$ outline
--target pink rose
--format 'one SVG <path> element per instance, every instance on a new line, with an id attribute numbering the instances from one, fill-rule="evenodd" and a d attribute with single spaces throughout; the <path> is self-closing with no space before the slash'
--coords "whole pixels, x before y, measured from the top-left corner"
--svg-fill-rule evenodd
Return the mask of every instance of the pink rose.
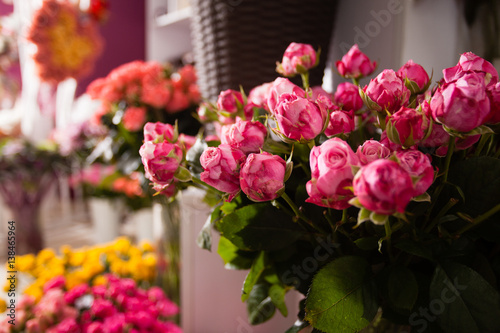
<path id="1" fill-rule="evenodd" d="M 292 42 L 286 49 L 283 56 L 282 63 L 278 65 L 278 72 L 286 76 L 293 76 L 300 73 L 303 73 L 312 68 L 316 65 L 317 56 L 315 50 L 311 45 L 307 44 L 296 43 Z"/>
<path id="2" fill-rule="evenodd" d="M 488 87 L 487 92 L 490 102 L 491 109 L 490 112 L 485 121 L 485 123 L 492 124 L 496 124 L 500 123 L 500 82 L 498 82 L 494 85 L 492 85 Z"/>
<path id="3" fill-rule="evenodd" d="M 168 317 L 173 316 L 179 313 L 179 307 L 175 303 L 170 300 L 165 298 L 165 299 L 155 302 L 155 306 L 161 316 Z"/>
<path id="4" fill-rule="evenodd" d="M 134 132 L 140 130 L 143 126 L 146 120 L 146 109 L 143 107 L 129 107 L 125 109 L 125 111 L 122 120 L 124 128 L 129 131 Z"/>
<path id="5" fill-rule="evenodd" d="M 194 136 L 187 135 L 183 133 L 181 133 L 180 135 L 179 133 L 178 142 L 181 147 L 182 147 L 183 151 L 186 151 L 190 149 L 196 142 L 197 138 Z"/>
<path id="6" fill-rule="evenodd" d="M 434 169 L 432 165 L 429 157 L 425 154 L 417 150 L 406 150 L 404 151 L 399 151 L 395 153 L 399 161 L 400 166 L 408 172 L 412 178 L 414 182 L 414 191 L 413 196 L 418 196 L 426 192 L 433 182 L 434 178 Z"/>
<path id="7" fill-rule="evenodd" d="M 324 132 L 327 137 L 329 137 L 340 134 L 347 134 L 353 131 L 355 127 L 354 116 L 353 118 L 352 112 L 348 112 L 340 110 L 334 110 L 330 112 L 330 119 L 327 127 Z"/>
<path id="8" fill-rule="evenodd" d="M 233 89 L 228 89 L 219 93 L 217 101 L 217 107 L 220 111 L 224 111 L 231 114 L 234 114 L 238 112 L 238 110 L 242 109 L 244 105 L 243 95 L 239 91 L 231 90 Z"/>
<path id="9" fill-rule="evenodd" d="M 250 104 L 251 103 L 256 106 L 262 108 L 267 109 L 267 99 L 272 83 L 268 82 L 255 87 L 249 91 L 247 102 Z"/>
<path id="10" fill-rule="evenodd" d="M 171 183 L 183 157 L 182 149 L 177 145 L 166 142 L 156 143 L 156 144 L 150 141 L 146 141 L 141 147 L 139 151 L 145 170 L 145 177 L 155 183 L 166 187 Z"/>
<path id="11" fill-rule="evenodd" d="M 79 332 L 79 326 L 75 319 L 73 318 L 66 318 L 54 327 L 51 328 L 47 330 L 47 333 L 60 333 L 75 332 Z"/>
<path id="12" fill-rule="evenodd" d="M 360 96 L 359 92 L 359 88 L 355 85 L 349 82 L 343 82 L 338 85 L 336 91 L 334 95 L 334 102 L 338 105 L 344 110 L 349 111 L 356 111 L 360 110 L 363 106 L 363 101 Z"/>
<path id="13" fill-rule="evenodd" d="M 316 86 L 311 88 L 312 92 L 312 96 L 311 99 L 316 102 L 321 101 L 329 111 L 333 109 L 336 108 L 336 107 L 333 100 L 333 96 L 325 90 L 320 86 Z"/>
<path id="14" fill-rule="evenodd" d="M 424 113 L 412 108 L 403 107 L 386 119 L 386 126 L 387 137 L 393 142 L 406 148 L 410 147 L 422 141 L 428 132 L 430 121 Z"/>
<path id="15" fill-rule="evenodd" d="M 360 165 L 366 165 L 376 160 L 381 159 L 385 159 L 391 156 L 391 149 L 384 145 L 380 142 L 375 140 L 365 140 L 362 146 L 358 146 L 356 153 L 359 159 Z"/>
<path id="16" fill-rule="evenodd" d="M 487 80 L 486 85 L 495 84 L 497 83 L 499 78 L 498 73 L 494 66 L 489 62 L 471 52 L 466 52 L 461 55 L 458 63 L 456 66 L 449 68 L 443 70 L 443 77 L 445 82 L 449 83 L 457 80 L 462 77 L 466 74 L 472 72 L 485 74 L 485 76 L 488 76 Z"/>
<path id="17" fill-rule="evenodd" d="M 26 333 L 42 333 L 42 330 L 39 319 L 35 318 L 26 321 L 25 327 Z M 10 332 L 10 330 L 6 331 L 0 331 L 1 333 L 6 332 L 4 333 Z M 6 319 L 10 320 L 10 318 L 8 316 Z M 64 331 L 67 332 L 69 331 Z"/>
<path id="18" fill-rule="evenodd" d="M 66 303 L 68 304 L 72 304 L 76 301 L 75 300 L 86 294 L 89 289 L 88 285 L 84 284 L 83 284 L 76 286 L 70 290 L 65 293 L 64 298 Z"/>
<path id="19" fill-rule="evenodd" d="M 357 79 L 368 76 L 375 70 L 376 66 L 376 62 L 372 62 L 365 54 L 360 51 L 357 44 L 354 44 L 348 52 L 348 53 L 343 56 L 341 60 L 336 62 L 336 67 L 340 75 L 346 78 L 352 78 Z"/>
<path id="20" fill-rule="evenodd" d="M 323 207 L 328 207 L 341 210 L 350 206 L 348 202 L 353 196 L 353 192 L 346 188 L 351 186 L 353 177 L 351 166 L 360 164 L 356 155 L 345 141 L 338 138 L 332 138 L 320 145 L 312 148 L 310 155 L 311 180 L 307 182 L 306 187 L 309 197 L 306 201 Z"/>
<path id="21" fill-rule="evenodd" d="M 376 104 L 374 106 L 372 102 L 365 103 L 369 108 L 383 113 L 385 109 L 391 114 L 403 106 L 406 106 L 409 100 L 411 93 L 394 71 L 390 69 L 386 69 L 375 78 L 371 80 L 369 84 L 363 89 L 364 94 Z"/>
<path id="22" fill-rule="evenodd" d="M 43 288 L 44 293 L 51 289 L 57 289 L 65 286 L 65 280 L 64 276 L 57 276 L 46 282 Z"/>
<path id="23" fill-rule="evenodd" d="M 424 91 L 430 80 L 428 75 L 424 68 L 420 65 L 415 63 L 411 59 L 397 71 L 397 75 L 404 83 L 407 78 L 410 82 L 414 82 L 418 87 L 418 89 L 412 90 L 411 85 L 409 87 L 407 84 L 407 88 L 411 90 L 412 93 L 420 93 Z"/>
<path id="24" fill-rule="evenodd" d="M 273 200 L 280 196 L 284 189 L 286 163 L 280 156 L 271 154 L 267 152 L 257 154 L 255 153 L 250 153 L 242 167 L 240 174 L 240 183 L 241 189 L 252 201 L 268 201 Z"/>
<path id="25" fill-rule="evenodd" d="M 84 332 L 89 333 L 102 333 L 106 332 L 105 329 L 104 324 L 100 322 L 93 322 L 91 323 L 90 323 Z"/>
<path id="26" fill-rule="evenodd" d="M 328 115 L 328 111 L 322 103 L 315 103 L 305 98 L 299 97 L 294 94 L 282 94 L 274 111 L 274 116 L 278 127 L 274 131 L 289 139 L 301 142 L 313 140 L 318 135 L 322 132 Z"/>
<path id="27" fill-rule="evenodd" d="M 271 113 L 273 113 L 277 105 L 280 100 L 280 96 L 283 94 L 294 94 L 300 97 L 305 97 L 306 95 L 305 91 L 301 88 L 294 84 L 286 78 L 278 77 L 272 82 L 268 92 L 267 101 L 268 108 Z"/>
<path id="28" fill-rule="evenodd" d="M 96 298 L 98 299 L 94 299 L 92 306 L 90 310 L 93 316 L 100 318 L 110 317 L 110 316 L 114 315 L 117 311 L 112 302 L 108 301 L 110 300 Z"/>
<path id="29" fill-rule="evenodd" d="M 453 82 L 444 85 L 436 91 L 431 100 L 430 105 L 433 119 L 451 129 L 460 132 L 468 132 L 483 124 L 487 117 L 490 111 L 490 103 L 486 91 L 484 75 L 472 72 L 465 75 Z"/>
<path id="30" fill-rule="evenodd" d="M 396 162 L 386 159 L 381 159 L 370 163 L 362 167 L 355 176 L 353 182 L 354 194 L 365 208 L 378 214 L 389 215 L 393 214 L 397 212 L 404 213 L 407 205 L 410 201 L 414 193 L 414 189 L 412 180 L 408 172 Z"/>
<path id="31" fill-rule="evenodd" d="M 153 122 L 149 122 L 144 125 L 144 141 L 154 141 L 161 142 L 165 141 L 172 142 L 174 137 L 174 128 L 171 124 L 167 124 L 159 122 L 151 123 Z"/>
<path id="32" fill-rule="evenodd" d="M 231 200 L 240 191 L 240 183 L 239 178 L 241 166 L 245 161 L 246 157 L 245 153 L 238 149 L 232 147 L 226 144 L 222 144 L 217 147 L 210 147 L 203 152 L 200 158 L 200 162 L 204 170 L 200 176 L 201 180 L 217 189 L 230 195 L 229 200 Z"/>
<path id="33" fill-rule="evenodd" d="M 267 135 L 267 128 L 261 123 L 257 121 L 256 122 L 239 120 L 235 124 L 223 126 L 221 132 L 221 144 L 227 144 L 242 151 L 246 154 L 259 152 L 263 145 Z"/>

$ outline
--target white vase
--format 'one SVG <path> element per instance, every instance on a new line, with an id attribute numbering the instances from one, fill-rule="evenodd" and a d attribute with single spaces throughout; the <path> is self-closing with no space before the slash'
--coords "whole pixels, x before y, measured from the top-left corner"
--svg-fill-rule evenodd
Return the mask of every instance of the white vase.
<path id="1" fill-rule="evenodd" d="M 224 263 L 216 251 L 219 238 L 217 233 L 213 231 L 212 252 L 197 247 L 196 239 L 211 211 L 210 207 L 202 201 L 204 192 L 194 188 L 190 188 L 182 192 L 179 199 L 181 216 L 181 246 L 180 250 L 182 267 L 180 271 L 181 279 L 181 326 L 185 332 L 224 333 L 257 333 L 284 332 L 294 324 L 298 310 L 298 305 L 302 296 L 297 292 L 289 292 L 286 297 L 289 314 L 287 318 L 282 317 L 278 310 L 270 321 L 259 325 L 253 326 L 249 324 L 247 319 L 246 304 L 241 301 L 241 287 L 248 271 L 229 270 L 224 268 Z"/>
<path id="2" fill-rule="evenodd" d="M 97 244 L 110 242 L 117 238 L 120 234 L 121 223 L 125 206 L 122 200 L 105 198 L 90 198 L 88 202 L 90 210 L 94 233 L 93 241 Z"/>
<path id="3" fill-rule="evenodd" d="M 153 243 L 157 240 L 157 236 L 155 236 L 154 229 L 153 208 L 149 207 L 147 208 L 143 208 L 136 211 L 132 212 L 130 217 L 135 228 L 135 233 L 136 241 L 139 242 L 147 241 L 148 242 Z"/>

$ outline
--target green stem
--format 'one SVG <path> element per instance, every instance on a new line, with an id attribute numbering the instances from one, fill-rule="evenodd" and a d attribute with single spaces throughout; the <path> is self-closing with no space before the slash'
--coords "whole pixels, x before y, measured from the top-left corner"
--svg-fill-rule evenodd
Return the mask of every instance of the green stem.
<path id="1" fill-rule="evenodd" d="M 498 204 L 488 211 L 482 214 L 477 217 L 469 224 L 460 229 L 456 234 L 456 235 L 460 235 L 465 232 L 477 226 L 484 221 L 496 213 L 500 211 L 500 204 Z"/>
<path id="2" fill-rule="evenodd" d="M 287 202 L 287 203 L 293 211 L 295 215 L 296 218 L 301 220 L 305 222 L 310 226 L 314 228 L 317 231 L 321 233 L 325 233 L 320 228 L 313 224 L 313 222 L 306 216 L 301 212 L 297 206 L 285 192 L 280 196 Z"/>
<path id="3" fill-rule="evenodd" d="M 304 89 L 306 92 L 307 94 L 309 90 L 309 72 L 305 72 L 307 73 L 301 73 L 301 76 Z"/>
<path id="4" fill-rule="evenodd" d="M 345 209 L 343 209 L 341 224 L 345 224 L 348 220 L 348 216 L 349 217 L 347 212 L 347 208 Z"/>
<path id="5" fill-rule="evenodd" d="M 357 86 L 359 87 L 359 80 L 356 78 L 352 78 L 352 83 Z"/>
<path id="6" fill-rule="evenodd" d="M 486 134 L 482 135 L 479 143 L 476 149 L 475 154 L 476 157 L 479 156 L 483 148 L 487 142 L 488 140 L 491 136 L 491 134 Z"/>
<path id="7" fill-rule="evenodd" d="M 200 187 L 208 189 L 220 195 L 224 195 L 224 192 L 220 191 L 213 187 L 207 184 L 199 179 L 195 177 L 192 177 L 191 181 L 196 184 L 202 186 Z"/>
<path id="8" fill-rule="evenodd" d="M 438 214 L 433 220 L 429 226 L 425 229 L 425 232 L 428 233 L 435 227 L 441 218 L 448 210 L 456 204 L 458 203 L 458 200 L 453 198 L 451 198 L 445 206 L 440 210 Z"/>
<path id="9" fill-rule="evenodd" d="M 444 173 L 442 183 L 443 183 L 447 182 L 449 169 L 450 164 L 452 155 L 453 155 L 455 147 L 455 137 L 451 136 L 450 137 L 448 145 L 448 149 L 445 161 Z"/>
<path id="10" fill-rule="evenodd" d="M 390 220 L 389 220 L 384 224 L 385 228 L 387 247 L 388 254 L 391 262 L 394 262 L 394 257 L 392 251 L 392 244 L 391 240 L 392 232 L 390 222 Z"/>

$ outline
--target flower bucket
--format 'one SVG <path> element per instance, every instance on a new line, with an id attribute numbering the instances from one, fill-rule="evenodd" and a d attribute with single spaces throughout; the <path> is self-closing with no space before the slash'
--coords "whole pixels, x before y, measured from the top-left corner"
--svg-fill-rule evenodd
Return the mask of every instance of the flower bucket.
<path id="1" fill-rule="evenodd" d="M 94 242 L 98 244 L 101 243 L 106 243 L 111 241 L 120 235 L 120 227 L 124 205 L 122 201 L 117 199 L 99 198 L 91 198 L 89 201 L 89 205 L 94 231 Z"/>
<path id="2" fill-rule="evenodd" d="M 130 218 L 133 225 L 134 224 L 136 241 L 139 243 L 143 241 L 147 241 L 153 243 L 155 240 L 154 226 L 153 211 L 153 207 L 143 208 L 132 212 Z"/>
<path id="3" fill-rule="evenodd" d="M 315 48 L 320 47 L 324 54 L 328 53 L 337 4 L 336 0 L 289 1 L 285 0 L 268 1 L 264 0 L 229 1 L 217 0 L 192 0 L 193 14 L 191 22 L 193 47 L 199 85 L 203 98 L 214 101 L 222 90 L 231 89 L 239 90 L 240 84 L 247 93 L 253 87 L 275 79 L 277 75 L 275 69 L 276 61 L 281 61 L 283 51 L 292 42 L 312 44 Z M 311 86 L 321 85 L 327 56 L 323 56 L 319 66 L 310 73 Z"/>

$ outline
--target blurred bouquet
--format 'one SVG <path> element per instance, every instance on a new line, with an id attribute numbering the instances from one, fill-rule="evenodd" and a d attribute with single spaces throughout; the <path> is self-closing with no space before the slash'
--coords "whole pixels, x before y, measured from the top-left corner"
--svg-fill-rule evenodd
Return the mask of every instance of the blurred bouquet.
<path id="1" fill-rule="evenodd" d="M 28 285 L 23 287 L 23 294 L 31 297 L 35 302 L 39 302 L 44 294 L 44 288 L 50 281 L 64 276 L 63 288 L 70 290 L 81 284 L 92 285 L 101 285 L 106 281 L 105 275 L 109 273 L 119 277 L 133 279 L 140 287 L 149 288 L 153 286 L 157 277 L 157 255 L 153 246 L 146 241 L 136 246 L 127 238 L 121 237 L 110 243 L 76 249 L 66 246 L 61 247 L 59 256 L 53 249 L 45 248 L 36 255 L 30 254 L 15 257 L 16 269 L 23 281 L 27 281 Z M 11 283 L 6 283 L 4 289 L 8 290 Z"/>
<path id="2" fill-rule="evenodd" d="M 54 141 L 48 140 L 39 144 L 35 144 L 23 138 L 7 137 L 0 142 L 0 195 L 10 210 L 17 225 L 17 253 L 37 252 L 44 246 L 38 219 L 40 205 L 58 177 L 69 173 L 71 169 L 71 157 L 62 155 Z"/>
<path id="3" fill-rule="evenodd" d="M 430 89 L 431 79 L 423 67 L 410 60 L 398 70 L 385 69 L 364 87 L 359 86 L 361 80 L 375 71 L 377 65 L 355 46 L 336 64 L 338 74 L 353 81 L 340 84 L 334 94 L 308 85 L 308 70 L 316 65 L 318 55 L 310 45 L 291 43 L 276 69 L 285 76 L 302 75 L 303 88 L 282 77 L 253 89 L 247 97 L 242 91 L 228 90 L 221 92 L 216 104 L 203 104 L 198 115 L 215 129 L 186 152 L 168 126 L 160 124 L 145 124 L 143 145 L 140 150 L 146 173 L 158 192 L 179 184 L 199 186 L 207 190 L 207 202 L 214 204 L 210 222 L 201 232 L 200 245 L 206 249 L 211 247 L 210 227 L 214 226 L 221 236 L 217 251 L 229 268 L 250 270 L 243 284 L 241 299 L 246 300 L 250 323 L 257 324 L 272 318 L 277 308 L 285 317 L 288 313 L 284 298 L 288 290 L 295 289 L 305 295 L 297 321 L 287 332 L 297 332 L 310 325 L 316 332 L 356 332 L 371 325 L 371 330 L 382 332 L 405 329 L 439 332 L 493 332 L 500 327 L 500 298 L 497 288 L 499 271 L 500 152 L 498 131 L 500 84 L 497 71 L 490 63 L 471 53 L 462 54 L 456 66 L 443 70 L 444 78 Z"/>
<path id="4" fill-rule="evenodd" d="M 0 332 L 45 332 L 49 333 L 80 332 L 152 332 L 181 333 L 181 329 L 168 319 L 178 313 L 178 306 L 167 298 L 162 289 L 158 287 L 144 289 L 137 286 L 134 280 L 126 278 L 120 278 L 111 274 L 106 274 L 101 284 L 92 286 L 85 284 L 81 284 L 71 289 L 65 289 L 65 280 L 64 276 L 58 276 L 48 281 L 44 286 L 44 294 L 37 303 L 33 297 L 24 294 L 16 308 L 17 312 L 12 319 L 8 314 L 0 324 Z"/>

